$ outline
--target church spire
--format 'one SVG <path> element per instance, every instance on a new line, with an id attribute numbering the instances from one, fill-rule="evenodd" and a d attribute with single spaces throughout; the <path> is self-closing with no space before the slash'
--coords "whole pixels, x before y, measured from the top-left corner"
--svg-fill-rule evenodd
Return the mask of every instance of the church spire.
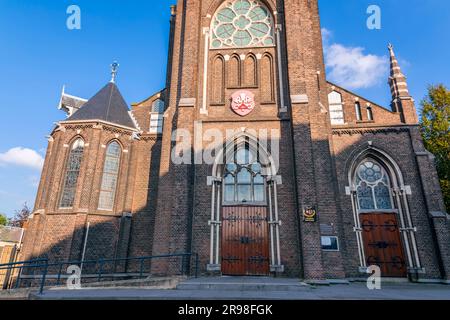
<path id="1" fill-rule="evenodd" d="M 406 80 L 406 76 L 402 72 L 394 51 L 394 46 L 390 43 L 388 47 L 390 55 L 390 72 L 389 83 L 392 96 L 392 102 L 391 106 L 393 111 L 401 114 L 402 122 L 407 123 L 417 123 L 417 115 L 414 104 L 414 101 L 409 92 L 408 86 Z"/>
<path id="2" fill-rule="evenodd" d="M 394 52 L 394 48 L 392 44 L 389 44 L 388 47 L 390 54 L 390 73 L 389 82 L 393 99 L 394 100 L 401 97 L 410 97 L 408 88 L 405 75 L 402 72 L 397 59 Z"/>

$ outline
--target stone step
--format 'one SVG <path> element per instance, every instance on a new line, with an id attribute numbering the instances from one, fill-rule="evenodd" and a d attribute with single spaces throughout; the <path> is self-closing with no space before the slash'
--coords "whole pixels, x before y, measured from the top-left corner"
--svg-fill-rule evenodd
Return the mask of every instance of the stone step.
<path id="1" fill-rule="evenodd" d="M 241 279 L 226 278 L 210 279 L 204 278 L 206 279 L 193 279 L 182 282 L 175 288 L 178 290 L 201 290 L 224 291 L 281 291 L 292 291 L 309 290 L 310 286 L 295 279 Z"/>

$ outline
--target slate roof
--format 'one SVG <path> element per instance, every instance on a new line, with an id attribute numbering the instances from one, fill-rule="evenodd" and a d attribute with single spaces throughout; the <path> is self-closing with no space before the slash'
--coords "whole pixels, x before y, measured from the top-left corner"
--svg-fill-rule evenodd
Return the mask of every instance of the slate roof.
<path id="1" fill-rule="evenodd" d="M 61 96 L 60 103 L 58 107 L 59 109 L 64 111 L 70 116 L 80 109 L 87 101 L 87 100 L 67 94 L 63 92 Z"/>
<path id="2" fill-rule="evenodd" d="M 116 85 L 114 83 L 110 82 L 82 106 L 82 107 L 65 121 L 94 120 L 101 120 L 127 127 L 136 129 L 135 124 L 130 115 L 128 107 L 124 99 Z"/>
<path id="3" fill-rule="evenodd" d="M 12 227 L 6 227 L 0 226 L 0 241 L 17 243 L 21 240 L 22 234 L 22 230 L 24 229 Z"/>

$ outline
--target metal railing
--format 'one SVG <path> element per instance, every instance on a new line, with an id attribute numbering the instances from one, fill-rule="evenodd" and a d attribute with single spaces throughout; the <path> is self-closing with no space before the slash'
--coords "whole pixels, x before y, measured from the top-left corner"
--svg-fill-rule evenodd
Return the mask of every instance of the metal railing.
<path id="1" fill-rule="evenodd" d="M 67 273 L 67 268 L 71 266 L 77 266 L 80 271 L 80 283 L 84 280 L 87 282 L 100 282 L 110 279 L 113 281 L 120 279 L 128 280 L 133 279 L 144 279 L 149 277 L 168 276 L 175 276 L 177 275 L 198 277 L 199 258 L 197 253 L 180 253 L 152 256 L 137 257 L 131 258 L 105 259 L 78 261 L 50 262 L 47 258 L 4 264 L 0 264 L 0 271 L 6 271 L 10 276 L 6 278 L 6 282 L 3 286 L 3 289 L 14 289 L 35 287 L 39 289 L 39 294 L 42 294 L 46 286 L 60 286 L 64 278 L 68 279 L 75 273 Z M 2 290 L 2 284 L 0 284 L 0 290 Z"/>

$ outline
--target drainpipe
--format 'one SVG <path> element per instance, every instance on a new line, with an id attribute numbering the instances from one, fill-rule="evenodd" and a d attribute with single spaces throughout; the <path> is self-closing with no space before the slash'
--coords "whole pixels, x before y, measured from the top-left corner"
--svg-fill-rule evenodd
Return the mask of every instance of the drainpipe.
<path id="1" fill-rule="evenodd" d="M 81 270 L 81 274 L 83 269 L 83 264 L 85 257 L 87 243 L 90 227 L 90 222 L 87 223 L 86 233 L 84 241 L 82 256 Z"/>

